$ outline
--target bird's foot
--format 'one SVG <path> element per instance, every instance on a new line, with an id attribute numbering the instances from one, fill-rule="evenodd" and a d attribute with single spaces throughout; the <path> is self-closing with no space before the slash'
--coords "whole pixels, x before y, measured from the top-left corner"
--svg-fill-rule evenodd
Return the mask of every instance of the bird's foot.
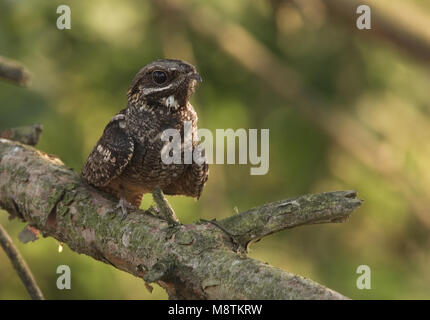
<path id="1" fill-rule="evenodd" d="M 156 215 L 159 215 L 160 211 L 158 207 L 156 206 L 151 205 L 147 210 L 148 213 L 158 216 Z"/>
<path id="2" fill-rule="evenodd" d="M 115 209 L 117 210 L 120 209 L 121 211 L 121 220 L 124 220 L 127 216 L 128 212 L 127 209 L 137 210 L 137 207 L 133 205 L 123 198 L 121 198 L 118 204 Z"/>

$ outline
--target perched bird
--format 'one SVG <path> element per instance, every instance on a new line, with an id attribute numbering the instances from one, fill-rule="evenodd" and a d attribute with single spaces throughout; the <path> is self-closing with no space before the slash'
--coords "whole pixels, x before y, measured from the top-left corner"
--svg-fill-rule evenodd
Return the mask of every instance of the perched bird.
<path id="1" fill-rule="evenodd" d="M 195 149 L 198 145 L 196 138 L 198 116 L 189 101 L 197 83 L 202 81 L 194 66 L 181 60 L 161 59 L 148 64 L 137 73 L 132 82 L 127 95 L 127 107 L 114 116 L 107 125 L 101 137 L 90 154 L 82 170 L 82 176 L 87 183 L 113 195 L 120 199 L 119 206 L 124 217 L 127 211 L 127 207 L 138 207 L 144 194 L 152 192 L 158 186 L 166 195 L 184 195 L 199 199 L 204 185 L 208 178 L 208 166 L 206 162 L 200 163 L 194 162 L 187 164 L 183 161 L 179 164 L 175 163 L 167 164 L 162 160 L 161 153 L 163 148 L 167 142 L 160 139 L 165 129 L 175 129 L 179 131 L 184 142 L 184 121 L 191 123 L 193 139 L 191 148 Z M 182 156 L 184 151 L 184 143 L 181 147 Z"/>

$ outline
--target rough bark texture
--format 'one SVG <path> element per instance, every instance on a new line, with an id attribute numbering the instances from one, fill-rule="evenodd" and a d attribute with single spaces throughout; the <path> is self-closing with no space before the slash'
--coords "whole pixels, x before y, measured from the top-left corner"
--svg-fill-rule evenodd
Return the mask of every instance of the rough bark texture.
<path id="1" fill-rule="evenodd" d="M 345 299 L 343 295 L 307 279 L 247 257 L 243 248 L 250 242 L 271 233 L 303 224 L 342 221 L 361 204 L 353 191 L 336 192 L 305 196 L 266 205 L 217 222 L 200 222 L 188 225 L 170 224 L 159 216 L 140 210 L 130 212 L 126 219 L 122 221 L 115 209 L 118 201 L 85 184 L 77 173 L 65 167 L 61 161 L 35 149 L 6 139 L 0 139 L 0 207 L 9 212 L 12 217 L 18 217 L 40 230 L 44 236 L 51 236 L 68 245 L 74 251 L 85 254 L 144 279 L 148 283 L 156 282 L 165 289 L 171 299 Z"/>

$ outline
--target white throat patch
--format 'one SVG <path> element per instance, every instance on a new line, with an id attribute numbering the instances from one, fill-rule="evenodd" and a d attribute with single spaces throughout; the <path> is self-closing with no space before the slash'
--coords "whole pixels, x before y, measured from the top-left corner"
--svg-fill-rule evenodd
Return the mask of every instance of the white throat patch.
<path id="1" fill-rule="evenodd" d="M 165 99 L 165 105 L 169 108 L 173 108 L 175 109 L 179 108 L 179 105 L 176 99 L 175 99 L 174 95 L 170 95 L 169 97 Z"/>

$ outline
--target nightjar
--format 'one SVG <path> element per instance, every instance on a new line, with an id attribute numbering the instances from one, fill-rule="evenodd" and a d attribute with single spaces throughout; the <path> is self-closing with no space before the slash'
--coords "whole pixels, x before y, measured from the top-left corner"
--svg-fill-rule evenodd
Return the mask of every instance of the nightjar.
<path id="1" fill-rule="evenodd" d="M 82 170 L 82 176 L 87 183 L 113 195 L 120 199 L 119 206 L 125 216 L 127 206 L 138 207 L 144 194 L 152 192 L 158 186 L 166 195 L 184 195 L 199 199 L 204 185 L 208 178 L 208 166 L 206 162 L 176 163 L 166 164 L 162 161 L 161 152 L 167 142 L 160 139 L 165 129 L 177 129 L 184 142 L 184 121 L 191 123 L 192 133 L 192 149 L 198 147 L 197 132 L 197 115 L 189 101 L 197 83 L 202 81 L 194 66 L 181 60 L 161 59 L 148 64 L 137 73 L 132 82 L 127 95 L 127 107 L 114 116 L 107 125 L 103 134 L 90 154 Z M 183 142 L 180 146 L 183 157 L 184 149 Z"/>

